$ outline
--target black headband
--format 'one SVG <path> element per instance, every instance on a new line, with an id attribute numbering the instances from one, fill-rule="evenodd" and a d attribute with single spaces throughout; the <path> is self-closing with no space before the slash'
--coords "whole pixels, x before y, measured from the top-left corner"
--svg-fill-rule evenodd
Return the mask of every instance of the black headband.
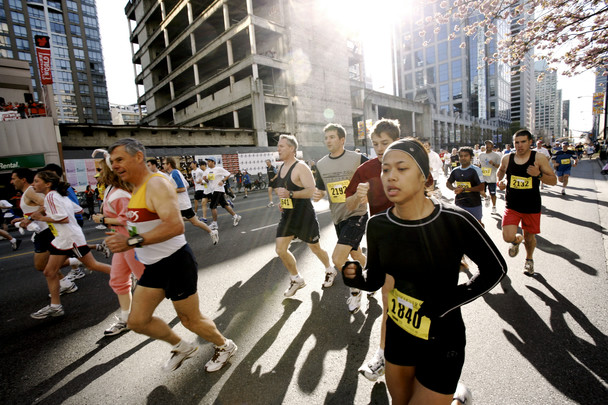
<path id="1" fill-rule="evenodd" d="M 411 140 L 405 139 L 401 139 L 390 144 L 382 156 L 386 156 L 390 151 L 397 150 L 404 152 L 412 157 L 418 166 L 425 178 L 428 178 L 430 172 L 429 167 L 429 160 L 428 155 L 424 147 L 417 142 Z"/>

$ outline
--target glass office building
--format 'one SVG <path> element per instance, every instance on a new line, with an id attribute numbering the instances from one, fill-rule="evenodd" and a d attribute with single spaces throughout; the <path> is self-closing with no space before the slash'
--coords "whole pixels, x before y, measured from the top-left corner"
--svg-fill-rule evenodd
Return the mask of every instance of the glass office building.
<path id="1" fill-rule="evenodd" d="M 35 101 L 43 102 L 42 88 L 37 67 L 34 39 L 35 35 L 50 36 L 51 46 L 54 101 L 59 123 L 111 123 L 100 35 L 95 0 L 65 0 L 61 1 L 41 0 L 0 0 L 0 57 L 24 60 L 30 62 L 33 92 L 31 97 Z"/>

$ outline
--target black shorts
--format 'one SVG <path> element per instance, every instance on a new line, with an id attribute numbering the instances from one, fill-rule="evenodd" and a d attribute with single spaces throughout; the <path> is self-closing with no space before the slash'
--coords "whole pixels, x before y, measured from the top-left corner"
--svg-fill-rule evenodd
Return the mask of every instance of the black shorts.
<path id="1" fill-rule="evenodd" d="M 194 195 L 194 199 L 198 201 L 200 201 L 204 198 L 206 198 L 206 193 L 205 195 L 204 190 L 196 190 Z"/>
<path id="2" fill-rule="evenodd" d="M 285 209 L 282 213 L 280 221 L 277 228 L 276 237 L 283 237 L 294 236 L 307 243 L 314 244 L 319 242 L 320 238 L 320 234 L 319 223 L 311 203 L 310 208 L 306 207 L 295 209 Z"/>
<path id="3" fill-rule="evenodd" d="M 416 367 L 415 376 L 422 385 L 431 390 L 446 395 L 451 395 L 455 392 L 462 370 L 465 358 L 465 350 L 466 340 L 464 328 L 459 332 L 446 331 L 441 337 L 429 340 L 424 340 L 411 335 L 399 327 L 390 317 L 386 322 L 386 334 L 385 357 L 386 361 L 399 366 L 412 366 Z"/>
<path id="4" fill-rule="evenodd" d="M 357 250 L 362 239 L 365 233 L 368 216 L 367 214 L 364 215 L 351 217 L 335 225 L 336 232 L 338 236 L 338 244 L 347 245 L 351 246 L 353 250 Z"/>
<path id="5" fill-rule="evenodd" d="M 276 188 L 276 179 L 274 180 L 269 182 L 268 187 L 271 188 Z"/>
<path id="6" fill-rule="evenodd" d="M 180 211 L 183 218 L 189 219 L 195 216 L 196 215 L 193 210 L 192 207 L 184 210 L 182 210 Z"/>
<path id="7" fill-rule="evenodd" d="M 52 232 L 49 228 L 48 228 L 36 234 L 34 238 L 34 249 L 35 253 L 42 253 L 50 251 L 52 241 L 55 237 Z"/>
<path id="8" fill-rule="evenodd" d="M 246 183 L 248 184 L 244 184 L 244 188 L 250 190 L 251 190 L 252 186 L 252 184 L 250 183 Z"/>
<path id="9" fill-rule="evenodd" d="M 225 193 L 223 192 L 217 192 L 217 191 L 212 194 L 210 205 L 211 210 L 212 209 L 216 209 L 219 204 L 222 208 L 226 208 L 227 204 L 226 200 L 225 199 Z"/>
<path id="10" fill-rule="evenodd" d="M 149 288 L 163 289 L 165 292 L 165 297 L 174 301 L 186 299 L 197 292 L 198 268 L 196 260 L 191 249 L 187 243 L 184 246 L 169 256 L 153 264 L 145 265 L 144 273 L 138 282 L 138 285 Z"/>
<path id="11" fill-rule="evenodd" d="M 90 248 L 86 245 L 76 247 L 69 249 L 64 250 L 56 248 L 51 244 L 48 250 L 51 255 L 65 256 L 79 258 L 83 257 L 90 252 Z"/>

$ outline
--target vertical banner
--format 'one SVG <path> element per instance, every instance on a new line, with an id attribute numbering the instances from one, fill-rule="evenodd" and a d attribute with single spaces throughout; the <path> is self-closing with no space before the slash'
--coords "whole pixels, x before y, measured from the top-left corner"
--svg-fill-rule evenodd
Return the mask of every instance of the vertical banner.
<path id="1" fill-rule="evenodd" d="M 600 115 L 603 111 L 604 97 L 605 93 L 601 92 L 595 92 L 593 96 L 593 114 L 596 115 Z"/>
<path id="2" fill-rule="evenodd" d="M 51 62 L 51 58 L 50 37 L 47 36 L 35 35 L 35 46 L 41 82 L 42 85 L 48 85 L 53 83 L 52 78 Z"/>
<path id="3" fill-rule="evenodd" d="M 365 139 L 365 135 L 363 121 L 359 121 L 357 122 L 358 138 L 360 140 Z"/>

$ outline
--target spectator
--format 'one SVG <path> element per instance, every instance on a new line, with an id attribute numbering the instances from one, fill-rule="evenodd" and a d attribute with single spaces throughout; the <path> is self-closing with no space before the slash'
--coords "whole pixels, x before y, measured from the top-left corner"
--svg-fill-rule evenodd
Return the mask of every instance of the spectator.
<path id="1" fill-rule="evenodd" d="M 244 170 L 242 175 L 243 177 L 244 192 L 245 194 L 244 198 L 247 198 L 248 196 L 248 191 L 252 190 L 251 189 L 251 180 L 250 176 L 246 170 Z"/>

